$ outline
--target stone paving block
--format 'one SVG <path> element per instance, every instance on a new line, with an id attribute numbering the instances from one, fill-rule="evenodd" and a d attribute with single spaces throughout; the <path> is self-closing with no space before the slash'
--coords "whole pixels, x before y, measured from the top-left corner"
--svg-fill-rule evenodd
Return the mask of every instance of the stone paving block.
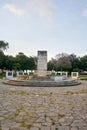
<path id="1" fill-rule="evenodd" d="M 0 117 L 0 121 L 3 121 L 4 119 L 4 117 Z"/>
<path id="2" fill-rule="evenodd" d="M 29 129 L 31 130 L 39 130 L 39 128 L 33 127 L 31 128 Z"/>
<path id="3" fill-rule="evenodd" d="M 58 126 L 58 130 L 70 130 L 69 127 L 70 126 Z"/>
<path id="4" fill-rule="evenodd" d="M 81 126 L 85 126 L 86 125 L 85 121 L 84 121 L 81 119 L 77 120 L 74 120 L 72 124 L 70 125 L 72 126 L 76 126 L 80 127 Z"/>
<path id="5" fill-rule="evenodd" d="M 41 130 L 50 130 L 50 127 L 43 126 L 42 125 Z"/>
<path id="6" fill-rule="evenodd" d="M 36 127 L 41 127 L 41 123 L 33 123 L 33 126 Z"/>
<path id="7" fill-rule="evenodd" d="M 2 126 L 1 130 L 11 130 L 9 128 L 3 127 Z"/>
<path id="8" fill-rule="evenodd" d="M 78 128 L 74 127 L 72 127 L 71 130 L 78 130 Z"/>
<path id="9" fill-rule="evenodd" d="M 79 130 L 87 130 L 87 126 L 83 126 L 85 127 L 79 127 Z"/>
<path id="10" fill-rule="evenodd" d="M 42 126 L 51 126 L 53 124 L 49 122 L 44 122 L 46 123 L 42 123 Z"/>
<path id="11" fill-rule="evenodd" d="M 52 125 L 54 126 L 51 126 L 51 130 L 59 130 L 57 126 L 56 125 Z"/>
<path id="12" fill-rule="evenodd" d="M 45 123 L 45 118 L 41 118 L 41 117 L 37 119 L 36 122 L 37 123 Z"/>

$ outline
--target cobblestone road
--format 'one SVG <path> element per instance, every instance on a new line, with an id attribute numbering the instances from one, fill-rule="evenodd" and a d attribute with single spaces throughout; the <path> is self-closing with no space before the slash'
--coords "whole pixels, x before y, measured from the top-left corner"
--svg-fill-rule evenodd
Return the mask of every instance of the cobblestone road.
<path id="1" fill-rule="evenodd" d="M 13 86 L 5 85 L 2 82 L 2 80 L 0 80 L 0 130 L 87 130 L 87 82 L 83 81 L 81 85 L 69 87 L 22 87 Z"/>

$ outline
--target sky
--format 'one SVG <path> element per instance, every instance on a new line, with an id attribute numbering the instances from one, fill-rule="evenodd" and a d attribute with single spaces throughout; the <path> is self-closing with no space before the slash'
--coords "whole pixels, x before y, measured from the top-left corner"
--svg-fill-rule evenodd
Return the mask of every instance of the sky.
<path id="1" fill-rule="evenodd" d="M 21 52 L 28 56 L 37 56 L 37 51 L 40 50 L 46 50 L 48 53 L 48 59 L 51 59 L 51 57 L 55 57 L 57 54 L 62 53 L 72 54 L 72 53 L 78 56 L 82 56 L 87 55 L 87 0 L 0 0 L 0 40 L 3 40 L 9 43 L 9 48 L 5 53 L 8 55 L 12 55 L 14 56 Z"/>

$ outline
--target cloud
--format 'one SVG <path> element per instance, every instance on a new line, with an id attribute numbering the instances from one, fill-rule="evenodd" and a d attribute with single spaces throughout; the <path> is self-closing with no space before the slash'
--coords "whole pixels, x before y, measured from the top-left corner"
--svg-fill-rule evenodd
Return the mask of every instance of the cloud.
<path id="1" fill-rule="evenodd" d="M 15 13 L 13 14 L 20 15 L 21 16 L 25 14 L 25 10 L 17 7 L 13 4 L 6 4 L 2 7 L 5 9 L 10 10 L 8 11 Z"/>
<path id="2" fill-rule="evenodd" d="M 34 11 L 39 15 L 42 17 L 44 17 L 48 19 L 51 19 L 53 15 L 54 9 L 52 4 L 52 0 L 30 0 L 32 1 L 28 4 L 30 4 L 30 8 Z"/>
<path id="3" fill-rule="evenodd" d="M 9 11 L 14 13 L 14 14 L 22 16 L 23 15 L 27 13 L 27 14 L 31 14 L 31 16 L 33 12 L 34 13 L 40 16 L 41 17 L 42 17 L 49 20 L 50 19 L 52 19 L 54 12 L 54 7 L 52 1 L 54 0 L 28 0 L 30 1 L 26 0 L 21 0 L 23 1 L 20 0 L 19 1 L 15 1 L 11 4 L 9 3 L 8 5 L 8 3 L 4 5 L 4 9 L 10 10 Z M 19 9 L 18 7 L 19 4 Z"/>

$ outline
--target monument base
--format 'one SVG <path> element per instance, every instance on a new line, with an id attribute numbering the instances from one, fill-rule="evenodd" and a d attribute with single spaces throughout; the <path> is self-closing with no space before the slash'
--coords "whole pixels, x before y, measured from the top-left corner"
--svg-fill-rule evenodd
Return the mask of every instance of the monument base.
<path id="1" fill-rule="evenodd" d="M 36 78 L 29 80 L 20 80 L 16 79 L 8 80 L 3 81 L 4 84 L 18 86 L 23 86 L 28 87 L 26 86 L 33 87 L 64 87 L 73 86 L 81 84 L 79 81 L 70 79 L 58 81 L 59 80 L 56 81 L 52 79 L 48 78 L 43 77 L 45 78 L 39 77 L 38 78 L 34 79 Z"/>
<path id="2" fill-rule="evenodd" d="M 47 71 L 41 71 L 41 70 L 37 72 L 38 76 L 41 77 L 46 77 L 47 75 Z"/>

